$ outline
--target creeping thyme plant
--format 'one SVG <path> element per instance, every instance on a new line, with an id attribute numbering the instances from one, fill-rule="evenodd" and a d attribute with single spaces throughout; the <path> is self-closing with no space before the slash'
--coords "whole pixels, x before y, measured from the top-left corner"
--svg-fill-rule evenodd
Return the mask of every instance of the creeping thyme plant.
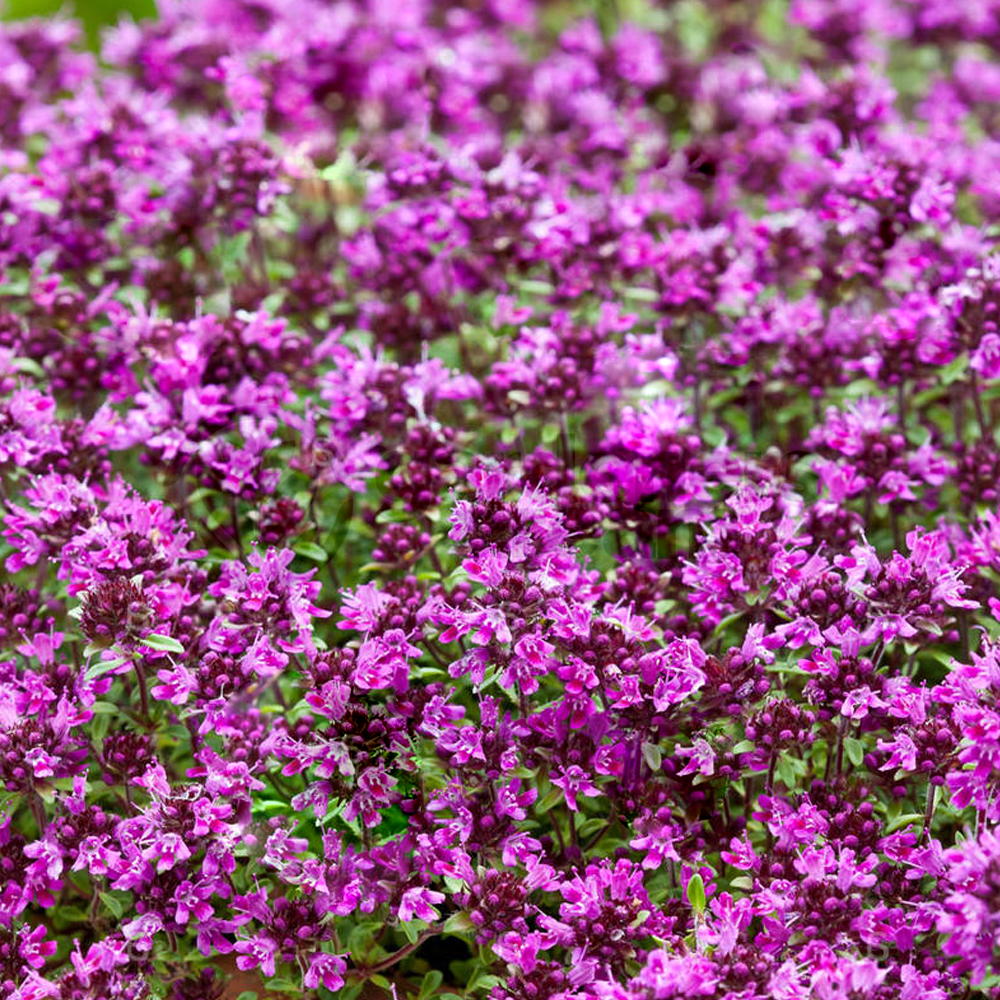
<path id="1" fill-rule="evenodd" d="M 692 0 L 603 3 L 505 0 L 167 0 L 155 20 L 110 28 L 94 54 L 70 19 L 7 23 L 0 34 L 0 995 L 11 1000 L 226 1000 L 281 997 L 420 1000 L 956 1000 L 1000 994 L 1000 1 L 988 0 Z"/>

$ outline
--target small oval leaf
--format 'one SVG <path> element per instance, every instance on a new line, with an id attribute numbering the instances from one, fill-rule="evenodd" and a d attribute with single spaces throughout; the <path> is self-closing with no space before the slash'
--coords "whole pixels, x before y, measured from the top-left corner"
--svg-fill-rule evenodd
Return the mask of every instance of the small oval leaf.
<path id="1" fill-rule="evenodd" d="M 153 633 L 139 640 L 144 645 L 152 649 L 180 654 L 184 653 L 184 648 L 180 642 L 172 637 L 156 633 Z"/>

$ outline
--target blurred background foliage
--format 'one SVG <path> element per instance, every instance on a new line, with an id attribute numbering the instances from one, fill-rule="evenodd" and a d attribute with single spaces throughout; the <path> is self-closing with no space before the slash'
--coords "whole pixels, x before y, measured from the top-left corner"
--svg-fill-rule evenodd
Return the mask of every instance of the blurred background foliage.
<path id="1" fill-rule="evenodd" d="M 725 29 L 726 7 L 711 7 L 707 0 L 670 0 L 669 4 L 656 0 L 550 0 L 542 6 L 542 25 L 548 35 L 555 36 L 568 23 L 584 13 L 593 16 L 606 36 L 612 36 L 623 21 L 631 21 L 653 31 L 674 31 L 689 54 L 699 59 L 712 48 L 713 37 Z M 90 47 L 97 51 L 102 30 L 127 15 L 137 20 L 156 17 L 158 0 L 0 0 L 0 20 L 13 20 L 60 13 L 77 18 L 83 24 Z M 809 44 L 808 34 L 788 23 L 788 0 L 756 0 L 757 29 L 771 50 L 758 53 L 767 71 L 777 78 L 794 77 L 798 72 L 800 51 Z M 940 52 L 935 46 L 899 46 L 893 50 L 887 71 L 903 107 L 915 95 L 921 94 L 928 74 L 940 68 Z M 739 0 L 733 0 L 732 8 L 741 6 Z M 459 7 L 463 0 L 453 0 Z"/>
<path id="2" fill-rule="evenodd" d="M 709 48 L 713 32 L 718 27 L 711 11 L 701 0 L 671 0 L 669 13 L 655 0 L 549 0 L 542 9 L 542 24 L 549 33 L 557 34 L 566 23 L 577 18 L 582 13 L 592 14 L 606 35 L 611 35 L 622 21 L 632 21 L 654 30 L 676 29 L 685 46 L 696 55 Z M 91 46 L 96 49 L 102 29 L 117 22 L 122 15 L 129 15 L 137 20 L 156 16 L 156 0 L 0 0 L 0 20 L 13 20 L 62 13 L 79 19 L 85 29 Z M 787 36 L 789 29 L 786 18 L 788 0 L 758 0 L 762 32 L 766 39 L 775 41 Z M 455 0 L 456 5 L 461 5 L 462 0 Z"/>
<path id="3" fill-rule="evenodd" d="M 5 20 L 11 20 L 62 13 L 79 19 L 84 27 L 91 45 L 96 45 L 102 28 L 115 23 L 122 15 L 130 15 L 137 20 L 156 16 L 156 0 L 0 0 L 0 15 Z"/>

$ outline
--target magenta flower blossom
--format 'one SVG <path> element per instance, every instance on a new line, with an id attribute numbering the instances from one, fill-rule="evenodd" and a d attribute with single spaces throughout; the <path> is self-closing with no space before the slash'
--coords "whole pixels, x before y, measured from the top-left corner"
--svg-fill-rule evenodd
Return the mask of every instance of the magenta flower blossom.
<path id="1" fill-rule="evenodd" d="M 259 934 L 249 939 L 237 940 L 235 944 L 235 950 L 237 954 L 236 964 L 241 970 L 246 971 L 259 968 L 265 976 L 275 975 L 275 956 L 277 952 L 277 946 L 273 940 L 266 936 Z"/>
<path id="2" fill-rule="evenodd" d="M 992 4 L 792 0 L 783 34 L 760 4 L 547 4 L 532 0 L 388 4 L 380 0 L 190 0 L 102 31 L 98 59 L 72 19 L 4 20 L 0 32 L 0 524 L 6 577 L 0 585 L 0 992 L 14 998 L 219 1000 L 247 990 L 318 997 L 369 989 L 482 1000 L 856 1000 L 946 1000 L 993 988 L 1000 805 L 1000 444 L 1000 296 L 997 24 Z"/>
<path id="3" fill-rule="evenodd" d="M 346 969 L 346 964 L 342 956 L 323 953 L 317 953 L 309 958 L 309 968 L 303 978 L 303 985 L 307 988 L 316 988 L 321 985 L 330 990 L 338 990 L 344 986 L 343 974 Z"/>
<path id="4" fill-rule="evenodd" d="M 445 898 L 444 894 L 421 887 L 417 887 L 406 890 L 403 894 L 397 912 L 398 918 L 405 922 L 417 918 L 427 921 L 435 921 L 439 916 L 438 911 L 434 909 L 434 904 L 442 902 Z"/>
<path id="5" fill-rule="evenodd" d="M 575 811 L 579 809 L 577 795 L 596 796 L 601 794 L 600 789 L 594 785 L 585 770 L 577 765 L 570 765 L 564 769 L 551 774 L 550 779 L 553 785 L 562 789 L 569 810 Z"/>
<path id="6" fill-rule="evenodd" d="M 995 865 L 1000 842 L 992 831 L 985 831 L 977 838 L 970 839 L 946 854 L 948 892 L 940 906 L 930 906 L 936 914 L 937 929 L 946 936 L 943 947 L 947 954 L 957 957 L 963 970 L 967 970 L 973 983 L 979 983 L 990 969 L 996 966 L 996 917 L 989 903 L 988 878 Z"/>

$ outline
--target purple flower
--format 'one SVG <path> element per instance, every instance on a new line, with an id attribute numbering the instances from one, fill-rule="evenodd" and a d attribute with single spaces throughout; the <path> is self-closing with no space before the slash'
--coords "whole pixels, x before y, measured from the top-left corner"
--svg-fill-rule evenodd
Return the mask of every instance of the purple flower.
<path id="1" fill-rule="evenodd" d="M 578 811 L 577 795 L 581 794 L 585 796 L 597 796 L 601 794 L 600 789 L 594 785 L 586 771 L 578 765 L 572 764 L 558 771 L 553 771 L 549 777 L 553 785 L 562 789 L 568 807 L 573 811 Z"/>
<path id="2" fill-rule="evenodd" d="M 342 956 L 325 953 L 315 953 L 308 958 L 309 966 L 303 978 L 303 986 L 310 989 L 314 989 L 322 985 L 329 990 L 339 990 L 346 984 L 343 975 L 346 970 L 346 964 Z"/>
<path id="3" fill-rule="evenodd" d="M 235 950 L 237 954 L 236 963 L 238 968 L 243 971 L 247 971 L 259 968 L 264 975 L 269 977 L 274 975 L 276 967 L 275 961 L 278 948 L 274 941 L 265 934 L 259 933 L 249 938 L 237 940 L 235 944 Z"/>
<path id="4" fill-rule="evenodd" d="M 403 630 L 393 629 L 379 635 L 368 638 L 362 643 L 351 678 L 352 685 L 362 690 L 367 690 L 391 687 L 400 694 L 408 687 L 408 657 L 420 656 L 421 650 L 409 643 Z"/>
<path id="5" fill-rule="evenodd" d="M 415 887 L 406 890 L 403 894 L 398 907 L 397 914 L 400 921 L 406 922 L 415 918 L 430 922 L 439 919 L 439 912 L 434 909 L 434 905 L 443 901 L 446 897 L 443 893 L 431 890 L 425 887 Z"/>

